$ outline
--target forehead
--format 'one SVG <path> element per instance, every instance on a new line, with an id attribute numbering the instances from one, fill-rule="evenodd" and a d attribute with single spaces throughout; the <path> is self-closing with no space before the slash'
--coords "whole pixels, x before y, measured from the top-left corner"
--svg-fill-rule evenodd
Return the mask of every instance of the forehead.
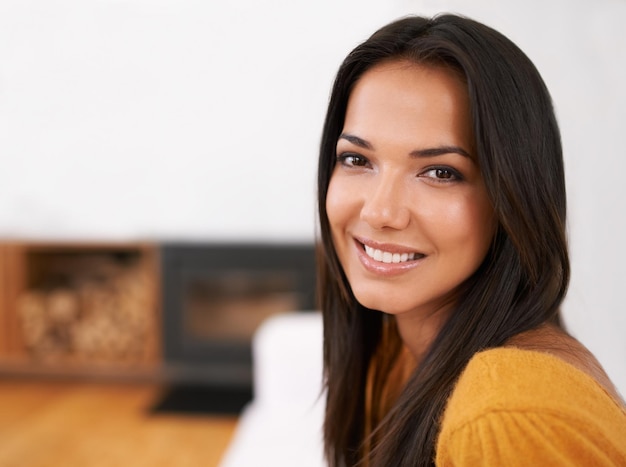
<path id="1" fill-rule="evenodd" d="M 368 138 L 377 138 L 397 140 L 402 139 L 413 140 L 413 143 L 433 144 L 470 143 L 472 136 L 468 95 L 465 84 L 456 72 L 447 67 L 417 64 L 403 59 L 379 64 L 364 73 L 356 83 L 349 97 L 343 130 Z"/>

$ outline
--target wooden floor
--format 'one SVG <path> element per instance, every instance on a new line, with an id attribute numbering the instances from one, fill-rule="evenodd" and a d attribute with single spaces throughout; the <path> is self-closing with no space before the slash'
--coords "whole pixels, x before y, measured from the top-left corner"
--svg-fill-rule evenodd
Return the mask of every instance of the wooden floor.
<path id="1" fill-rule="evenodd" d="M 148 410 L 160 396 L 161 389 L 154 385 L 142 384 L 82 383 L 18 381 L 0 379 L 0 467 L 117 467 L 122 466 L 145 467 L 180 467 L 217 466 L 233 434 L 236 424 L 236 418 L 226 417 L 151 415 Z"/>

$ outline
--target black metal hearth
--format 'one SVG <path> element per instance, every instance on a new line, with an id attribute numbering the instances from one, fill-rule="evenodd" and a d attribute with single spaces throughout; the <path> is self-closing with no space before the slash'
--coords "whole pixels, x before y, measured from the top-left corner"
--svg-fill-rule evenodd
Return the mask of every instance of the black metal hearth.
<path id="1" fill-rule="evenodd" d="M 251 340 L 254 332 L 262 321 L 277 313 L 315 309 L 315 258 L 313 245 L 237 244 L 165 244 L 162 249 L 163 325 L 164 358 L 170 380 L 180 384 L 202 385 L 237 391 L 251 389 L 252 371 Z"/>

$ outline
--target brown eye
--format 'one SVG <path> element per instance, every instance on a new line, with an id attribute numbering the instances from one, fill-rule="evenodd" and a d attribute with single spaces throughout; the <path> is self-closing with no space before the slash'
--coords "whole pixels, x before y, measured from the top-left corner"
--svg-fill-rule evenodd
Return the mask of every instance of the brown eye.
<path id="1" fill-rule="evenodd" d="M 442 179 L 449 179 L 453 177 L 454 176 L 450 170 L 444 169 L 436 169 L 436 170 L 435 174 L 437 178 Z"/>
<path id="2" fill-rule="evenodd" d="M 450 167 L 434 167 L 426 170 L 420 176 L 432 179 L 434 181 L 443 183 L 446 182 L 454 182 L 463 180 L 463 176 L 456 170 Z"/>
<path id="3" fill-rule="evenodd" d="M 341 153 L 337 158 L 338 162 L 347 167 L 364 167 L 368 166 L 368 160 L 364 157 L 360 155 L 353 153 Z"/>

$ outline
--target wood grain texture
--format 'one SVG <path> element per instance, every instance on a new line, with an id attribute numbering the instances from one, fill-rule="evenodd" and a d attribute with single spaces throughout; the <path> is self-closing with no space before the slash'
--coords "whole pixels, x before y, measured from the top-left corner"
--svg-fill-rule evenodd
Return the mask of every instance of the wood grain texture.
<path id="1" fill-rule="evenodd" d="M 237 421 L 231 417 L 152 415 L 148 410 L 161 396 L 161 388 L 152 384 L 134 384 L 45 382 L 0 380 L 0 466 L 7 467 L 107 467 L 131 465 L 135 467 L 178 467 L 217 466 L 233 434 Z"/>

